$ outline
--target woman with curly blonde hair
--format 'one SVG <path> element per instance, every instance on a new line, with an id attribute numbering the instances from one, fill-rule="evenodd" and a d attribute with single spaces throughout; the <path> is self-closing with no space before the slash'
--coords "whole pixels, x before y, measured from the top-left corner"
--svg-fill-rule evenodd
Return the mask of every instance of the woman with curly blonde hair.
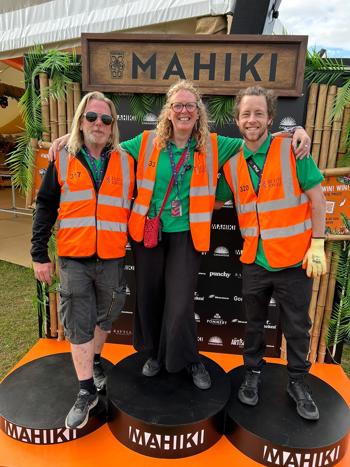
<path id="1" fill-rule="evenodd" d="M 230 157 L 238 152 L 242 143 L 241 139 L 222 136 L 209 132 L 207 112 L 199 92 L 190 80 L 181 80 L 172 85 L 166 94 L 166 101 L 160 113 L 155 131 L 146 131 L 120 145 L 137 161 L 137 194 L 130 217 L 128 227 L 134 255 L 136 279 L 136 306 L 134 312 L 134 326 L 133 339 L 136 350 L 145 352 L 146 360 L 141 372 L 145 377 L 152 377 L 159 373 L 163 368 L 169 372 L 177 372 L 187 368 L 196 387 L 208 390 L 211 386 L 211 378 L 200 358 L 197 348 L 197 331 L 194 313 L 194 298 L 202 253 L 209 250 L 211 221 L 215 198 L 218 170 Z M 174 182 L 161 215 L 161 238 L 157 246 L 151 249 L 143 244 L 146 217 L 152 218 L 158 216 L 172 177 Z"/>

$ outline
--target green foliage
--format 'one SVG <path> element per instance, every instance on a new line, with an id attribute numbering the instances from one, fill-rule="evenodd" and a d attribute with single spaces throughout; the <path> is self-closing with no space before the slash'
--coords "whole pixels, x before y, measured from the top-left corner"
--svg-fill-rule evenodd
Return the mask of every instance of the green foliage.
<path id="1" fill-rule="evenodd" d="M 334 84 L 340 78 L 344 77 L 344 75 L 347 71 L 348 67 L 344 67 L 342 60 L 330 59 L 321 57 L 315 50 L 311 51 L 307 51 L 306 63 L 304 75 L 305 79 L 311 84 L 315 82 L 319 84 Z"/>
<path id="2" fill-rule="evenodd" d="M 136 119 L 136 121 L 141 123 L 145 117 L 149 113 L 154 113 L 158 111 L 164 104 L 165 100 L 165 96 L 156 94 L 129 94 L 128 97 L 131 112 Z"/>
<path id="3" fill-rule="evenodd" d="M 209 118 L 213 120 L 217 126 L 223 126 L 224 124 L 231 123 L 233 119 L 233 115 L 234 99 L 232 96 L 212 96 L 208 102 Z"/>

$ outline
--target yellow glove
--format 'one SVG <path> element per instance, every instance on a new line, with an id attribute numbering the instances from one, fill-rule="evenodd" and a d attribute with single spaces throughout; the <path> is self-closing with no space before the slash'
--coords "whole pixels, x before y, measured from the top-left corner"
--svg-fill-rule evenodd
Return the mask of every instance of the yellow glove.
<path id="1" fill-rule="evenodd" d="M 327 270 L 325 253 L 324 250 L 324 238 L 312 238 L 310 247 L 306 253 L 304 257 L 302 266 L 306 271 L 307 276 L 315 278 L 325 274 Z"/>

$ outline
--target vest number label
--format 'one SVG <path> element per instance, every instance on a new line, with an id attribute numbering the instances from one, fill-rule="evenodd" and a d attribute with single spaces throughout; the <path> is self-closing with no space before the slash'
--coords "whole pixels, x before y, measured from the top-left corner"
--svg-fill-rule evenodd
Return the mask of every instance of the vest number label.
<path id="1" fill-rule="evenodd" d="M 249 185 L 240 185 L 240 191 L 243 192 L 248 191 L 249 189 Z"/>

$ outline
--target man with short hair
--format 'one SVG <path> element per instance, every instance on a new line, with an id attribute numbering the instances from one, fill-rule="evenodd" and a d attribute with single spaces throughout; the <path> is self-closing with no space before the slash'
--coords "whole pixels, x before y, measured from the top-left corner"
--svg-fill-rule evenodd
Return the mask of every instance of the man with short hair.
<path id="1" fill-rule="evenodd" d="M 241 232 L 244 241 L 241 259 L 243 266 L 243 282 L 242 286 L 243 304 L 247 321 L 245 336 L 244 354 L 245 376 L 238 393 L 239 400 L 244 404 L 255 406 L 259 399 L 258 392 L 265 348 L 264 327 L 268 313 L 268 306 L 273 293 L 280 306 L 282 329 L 287 341 L 287 350 L 289 382 L 287 391 L 296 403 L 298 414 L 305 419 L 318 420 L 319 411 L 305 383 L 305 378 L 311 365 L 307 358 L 309 347 L 309 332 L 311 324 L 308 312 L 312 289 L 311 277 L 316 278 L 327 271 L 324 251 L 326 202 L 320 185 L 323 177 L 311 158 L 295 159 L 289 138 L 273 137 L 269 132 L 276 106 L 276 99 L 272 92 L 256 86 L 240 91 L 235 102 L 235 120 L 244 139 L 240 152 L 230 159 L 224 166 L 224 175 L 218 184 L 217 197 L 221 204 L 234 194 L 235 203 Z M 225 180 L 230 188 L 230 195 Z"/>
<path id="2" fill-rule="evenodd" d="M 91 92 L 84 96 L 76 111 L 67 148 L 60 151 L 55 162 L 50 164 L 44 178 L 37 197 L 31 251 L 35 276 L 39 281 L 51 283 L 55 265 L 49 259 L 47 246 L 53 226 L 58 216 L 57 245 L 60 281 L 60 315 L 66 337 L 70 341 L 72 357 L 80 388 L 76 401 L 65 419 L 66 428 L 81 428 L 87 424 L 90 410 L 98 404 L 98 392 L 105 389 L 106 379 L 100 360 L 102 349 L 113 322 L 119 315 L 125 300 L 124 260 L 127 241 L 127 225 L 134 184 L 133 158 L 119 148 L 119 135 L 114 104 L 100 92 Z"/>

